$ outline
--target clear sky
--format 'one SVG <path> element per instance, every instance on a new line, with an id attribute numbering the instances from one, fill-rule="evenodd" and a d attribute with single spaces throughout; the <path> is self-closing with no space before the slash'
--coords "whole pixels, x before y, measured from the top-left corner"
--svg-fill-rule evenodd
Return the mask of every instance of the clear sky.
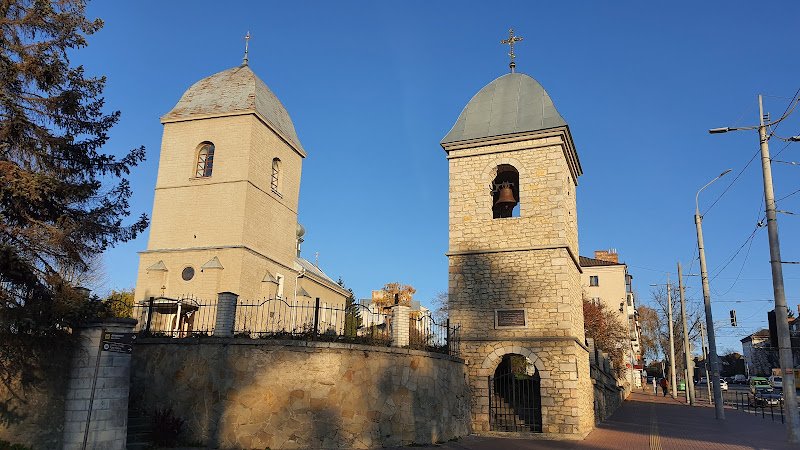
<path id="1" fill-rule="evenodd" d="M 91 2 L 88 15 L 105 19 L 106 26 L 72 57 L 91 73 L 107 75 L 107 106 L 123 111 L 106 151 L 121 153 L 137 145 L 146 145 L 149 159 L 132 175 L 132 214 L 151 213 L 162 127 L 158 118 L 170 110 L 192 82 L 241 63 L 245 32 L 251 31 L 250 66 L 285 104 L 308 155 L 303 167 L 299 221 L 307 228 L 304 256 L 313 261 L 317 251 L 321 268 L 335 279 L 341 276 L 360 298 L 393 280 L 414 285 L 423 304 L 447 288 L 448 169 L 440 143 L 471 96 L 507 70 L 507 49 L 499 44 L 512 26 L 525 40 L 516 47 L 518 71 L 531 75 L 543 85 L 570 126 L 585 174 L 579 179 L 578 210 L 581 254 L 591 256 L 594 249 L 616 248 L 630 268 L 641 303 L 650 302 L 650 284 L 663 283 L 681 260 L 687 273 L 698 273 L 693 218 L 695 191 L 727 167 L 735 170 L 701 194 L 701 209 L 707 209 L 759 149 L 755 130 L 709 136 L 707 128 L 758 123 L 757 93 L 765 94 L 765 108 L 774 118 L 780 116 L 800 85 L 800 40 L 797 31 L 800 3 L 782 0 L 760 8 L 753 2 L 516 2 L 419 1 L 387 2 L 178 2 Z M 719 327 L 719 350 L 741 350 L 740 337 L 765 326 L 772 295 L 766 228 L 747 241 L 764 207 L 759 160 L 755 159 L 705 217 L 704 225 L 715 317 L 720 324 L 727 323 L 728 310 L 737 309 L 740 328 Z M 147 234 L 108 252 L 104 258 L 108 280 L 106 289 L 134 286 L 138 255 L 147 245 Z M 800 216 L 779 216 L 783 260 L 800 262 Z M 774 164 L 775 191 L 778 198 L 800 189 L 800 166 Z M 800 265 L 785 265 L 787 303 L 794 309 L 800 301 Z M 800 161 L 800 143 L 787 145 L 775 137 L 770 143 L 775 160 Z M 800 111 L 779 125 L 777 136 L 800 135 Z M 695 309 L 702 303 L 698 277 L 688 277 L 688 296 Z M 779 202 L 779 209 L 800 213 L 800 193 Z"/>

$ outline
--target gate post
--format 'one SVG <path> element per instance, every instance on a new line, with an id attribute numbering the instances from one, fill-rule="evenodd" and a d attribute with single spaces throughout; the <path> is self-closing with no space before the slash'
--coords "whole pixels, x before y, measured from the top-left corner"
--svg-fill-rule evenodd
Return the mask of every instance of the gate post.
<path id="1" fill-rule="evenodd" d="M 392 307 L 391 336 L 391 347 L 405 347 L 409 345 L 409 326 L 410 307 L 401 305 L 396 305 Z"/>
<path id="2" fill-rule="evenodd" d="M 123 449 L 126 441 L 131 354 L 106 351 L 102 349 L 103 332 L 118 333 L 131 333 L 137 321 L 129 318 L 117 318 L 84 324 L 77 328 L 80 343 L 73 356 L 68 375 L 66 398 L 64 404 L 63 449 L 68 450 L 87 448 L 96 448 Z"/>
<path id="3" fill-rule="evenodd" d="M 230 292 L 222 292 L 218 294 L 218 300 L 216 312 L 215 326 L 212 334 L 216 337 L 232 337 L 234 329 L 236 310 L 238 295 Z"/>

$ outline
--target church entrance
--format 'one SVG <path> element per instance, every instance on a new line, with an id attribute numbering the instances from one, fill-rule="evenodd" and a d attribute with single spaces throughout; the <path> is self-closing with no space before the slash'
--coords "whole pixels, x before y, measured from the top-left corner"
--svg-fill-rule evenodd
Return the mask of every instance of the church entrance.
<path id="1" fill-rule="evenodd" d="M 534 365 L 523 356 L 514 354 L 506 354 L 495 371 L 494 376 L 489 376 L 489 418 L 491 431 L 514 432 L 542 432 L 541 398 L 540 391 L 540 377 Z"/>

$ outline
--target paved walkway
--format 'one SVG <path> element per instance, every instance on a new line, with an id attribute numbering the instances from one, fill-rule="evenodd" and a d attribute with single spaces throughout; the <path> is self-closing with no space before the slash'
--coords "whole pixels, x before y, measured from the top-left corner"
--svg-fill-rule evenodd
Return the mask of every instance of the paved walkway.
<path id="1" fill-rule="evenodd" d="M 597 427 L 585 440 L 572 442 L 512 439 L 472 436 L 434 447 L 441 449 L 466 450 L 500 449 L 505 450 L 558 449 L 613 449 L 636 450 L 641 449 L 660 450 L 683 449 L 735 450 L 746 449 L 779 449 L 792 448 L 786 442 L 786 432 L 783 424 L 732 409 L 726 409 L 726 421 L 717 421 L 714 417 L 714 409 L 706 406 L 690 407 L 670 397 L 658 397 L 651 393 L 635 392 L 611 418 Z"/>

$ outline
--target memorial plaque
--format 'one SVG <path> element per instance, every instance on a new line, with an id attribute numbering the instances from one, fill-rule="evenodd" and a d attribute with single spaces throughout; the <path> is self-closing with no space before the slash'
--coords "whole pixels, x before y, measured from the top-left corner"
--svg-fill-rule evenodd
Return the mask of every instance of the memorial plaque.
<path id="1" fill-rule="evenodd" d="M 525 309 L 510 309 L 506 310 L 496 310 L 496 327 L 522 327 L 526 326 L 525 313 Z"/>

